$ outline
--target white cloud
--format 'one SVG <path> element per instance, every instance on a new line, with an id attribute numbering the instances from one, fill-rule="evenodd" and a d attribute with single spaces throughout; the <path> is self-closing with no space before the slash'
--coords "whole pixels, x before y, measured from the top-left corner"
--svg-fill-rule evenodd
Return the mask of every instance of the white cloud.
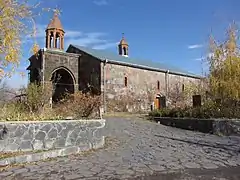
<path id="1" fill-rule="evenodd" d="M 202 57 L 200 58 L 196 58 L 195 61 L 202 61 L 206 58 Z"/>
<path id="2" fill-rule="evenodd" d="M 48 25 L 44 25 L 38 24 L 36 26 L 36 32 L 35 36 L 37 39 L 41 39 L 40 38 L 44 40 L 44 38 L 46 35 L 45 31 L 47 26 Z M 80 31 L 78 31 L 66 29 L 65 32 L 65 38 L 73 38 L 78 37 L 82 35 L 82 32 Z M 29 38 L 27 39 L 31 38 L 31 35 L 30 35 L 26 37 Z"/>
<path id="3" fill-rule="evenodd" d="M 66 44 L 73 44 L 83 46 L 91 47 L 95 49 L 105 49 L 110 48 L 117 45 L 115 44 L 117 43 L 107 40 L 105 36 L 107 35 L 106 33 L 98 32 L 91 32 L 89 33 L 83 33 L 81 37 L 75 38 L 71 38 L 66 41 Z"/>
<path id="4" fill-rule="evenodd" d="M 107 0 L 94 0 L 93 3 L 99 6 L 101 6 L 108 5 L 108 4 Z"/>
<path id="5" fill-rule="evenodd" d="M 86 36 L 90 38 L 97 38 L 102 37 L 108 35 L 106 33 L 98 32 L 92 32 L 88 33 L 85 33 L 85 37 Z"/>
<path id="6" fill-rule="evenodd" d="M 117 43 L 106 43 L 104 44 L 96 45 L 91 48 L 101 50 L 107 49 L 113 47 L 117 45 Z"/>
<path id="7" fill-rule="evenodd" d="M 72 38 L 82 36 L 83 33 L 79 31 L 68 30 L 64 31 L 67 32 L 65 34 L 65 38 Z"/>
<path id="8" fill-rule="evenodd" d="M 215 55 L 212 53 L 210 53 L 205 56 L 198 58 L 195 59 L 195 61 L 205 61 L 209 58 L 213 57 Z"/>
<path id="9" fill-rule="evenodd" d="M 67 47 L 71 44 L 75 44 L 76 45 L 92 47 L 96 49 L 105 49 L 110 48 L 116 45 L 115 43 L 106 39 L 107 34 L 102 32 L 85 32 L 74 30 L 69 29 L 65 29 L 65 47 Z M 36 27 L 36 33 L 35 37 L 40 47 L 44 46 L 45 39 L 46 33 L 45 35 L 45 30 L 47 26 L 47 25 L 38 24 Z M 30 42 L 31 45 L 33 41 L 33 38 L 29 35 L 24 39 L 24 43 L 26 43 Z"/>
<path id="10" fill-rule="evenodd" d="M 81 38 L 70 39 L 66 41 L 66 44 L 70 45 L 71 44 L 83 46 L 87 46 L 97 44 L 106 43 L 106 40 L 97 38 L 85 37 L 79 37 Z"/>
<path id="11" fill-rule="evenodd" d="M 190 45 L 189 44 L 188 49 L 195 49 L 203 47 L 203 45 L 201 44 L 196 44 L 192 45 Z"/>
<path id="12" fill-rule="evenodd" d="M 107 34 L 102 32 L 85 32 L 74 30 L 69 29 L 65 29 L 65 47 L 69 46 L 70 44 L 74 44 L 82 46 L 87 46 L 94 47 L 97 49 L 106 49 L 111 47 L 115 45 L 116 44 L 106 39 L 105 36 L 107 36 Z M 36 36 L 35 36 L 40 46 L 44 44 L 46 33 L 45 35 L 45 30 L 47 26 L 48 25 L 37 24 L 36 29 Z M 33 40 L 32 39 L 29 34 L 29 36 L 26 38 L 25 42 L 30 42 Z"/>

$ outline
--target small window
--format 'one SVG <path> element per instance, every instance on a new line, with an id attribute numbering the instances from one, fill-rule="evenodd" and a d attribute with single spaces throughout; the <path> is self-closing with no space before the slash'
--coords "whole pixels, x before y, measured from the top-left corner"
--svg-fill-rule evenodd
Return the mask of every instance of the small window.
<path id="1" fill-rule="evenodd" d="M 160 90 L 160 81 L 157 81 L 157 89 Z"/>
<path id="2" fill-rule="evenodd" d="M 182 86 L 182 93 L 185 89 L 185 87 L 183 83 Z"/>
<path id="3" fill-rule="evenodd" d="M 127 51 L 126 47 L 123 47 L 123 54 L 126 55 L 127 55 Z"/>
<path id="4" fill-rule="evenodd" d="M 124 79 L 124 84 L 126 88 L 128 84 L 128 80 L 126 76 Z"/>

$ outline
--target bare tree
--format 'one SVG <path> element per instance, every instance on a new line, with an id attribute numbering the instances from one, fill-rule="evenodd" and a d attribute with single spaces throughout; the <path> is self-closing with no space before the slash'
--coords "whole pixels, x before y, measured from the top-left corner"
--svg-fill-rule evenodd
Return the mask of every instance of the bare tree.
<path id="1" fill-rule="evenodd" d="M 178 82 L 174 84 L 173 84 L 169 90 L 168 97 L 170 101 L 170 105 L 174 107 L 178 107 L 183 105 L 185 103 L 183 103 L 185 98 L 184 97 L 184 92 L 183 94 L 184 89 L 185 88 L 181 87 L 179 82 Z"/>
<path id="2" fill-rule="evenodd" d="M 10 100 L 14 98 L 17 94 L 15 90 L 11 89 L 8 85 L 6 81 L 0 81 L 0 103 L 3 103 L 1 104 L 5 103 Z"/>

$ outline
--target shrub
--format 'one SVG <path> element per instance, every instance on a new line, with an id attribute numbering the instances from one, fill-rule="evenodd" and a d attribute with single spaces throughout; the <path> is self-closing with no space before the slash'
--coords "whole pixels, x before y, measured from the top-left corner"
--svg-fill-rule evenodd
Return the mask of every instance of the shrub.
<path id="1" fill-rule="evenodd" d="M 24 103 L 27 107 L 30 112 L 37 112 L 42 110 L 44 106 L 48 105 L 51 95 L 51 86 L 47 84 L 44 85 L 44 88 L 42 85 L 34 84 L 36 83 L 33 83 L 29 84 L 26 90 L 26 98 L 24 102 Z"/>
<path id="2" fill-rule="evenodd" d="M 154 110 L 149 113 L 149 116 L 156 117 L 170 117 L 170 112 L 171 110 L 166 108 L 162 108 L 164 109 Z"/>
<path id="3" fill-rule="evenodd" d="M 66 97 L 66 98 L 56 105 L 55 109 L 57 113 L 63 116 L 75 116 L 72 118 L 77 118 L 95 116 L 99 111 L 100 105 L 100 96 L 94 96 L 88 93 L 76 92 L 78 93 L 72 94 L 68 94 Z"/>
<path id="4" fill-rule="evenodd" d="M 183 117 L 198 118 L 202 118 L 206 119 L 211 118 L 240 118 L 240 108 L 239 108 L 235 106 L 229 107 L 230 106 L 227 107 L 220 104 L 217 104 L 212 101 L 208 101 L 210 102 L 206 102 L 203 106 L 199 107 L 195 107 L 175 108 L 170 109 L 164 108 L 166 109 L 155 110 L 149 113 L 149 116 L 156 117 Z"/>

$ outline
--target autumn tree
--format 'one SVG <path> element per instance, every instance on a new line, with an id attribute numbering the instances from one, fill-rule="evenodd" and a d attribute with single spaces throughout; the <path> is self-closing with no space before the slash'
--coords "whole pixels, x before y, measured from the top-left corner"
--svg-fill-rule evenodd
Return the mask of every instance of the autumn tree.
<path id="1" fill-rule="evenodd" d="M 23 42 L 23 38 L 27 36 L 34 37 L 36 34 L 35 19 L 41 12 L 46 10 L 48 11 L 51 9 L 44 8 L 40 8 L 40 4 L 33 4 L 28 0 L 0 0 L 0 58 L 0 78 L 7 74 L 4 71 L 6 67 L 10 67 L 11 70 L 14 70 L 19 64 L 20 58 L 22 53 L 21 46 Z M 38 50 L 38 46 L 35 42 L 32 49 L 34 54 Z"/>
<path id="2" fill-rule="evenodd" d="M 209 59 L 209 88 L 211 94 L 214 98 L 221 99 L 222 103 L 231 100 L 236 101 L 240 101 L 240 60 L 239 51 L 237 43 L 237 31 L 235 26 L 231 25 L 227 33 L 227 41 L 218 44 L 212 37 L 210 43 L 210 48 L 212 55 Z"/>

